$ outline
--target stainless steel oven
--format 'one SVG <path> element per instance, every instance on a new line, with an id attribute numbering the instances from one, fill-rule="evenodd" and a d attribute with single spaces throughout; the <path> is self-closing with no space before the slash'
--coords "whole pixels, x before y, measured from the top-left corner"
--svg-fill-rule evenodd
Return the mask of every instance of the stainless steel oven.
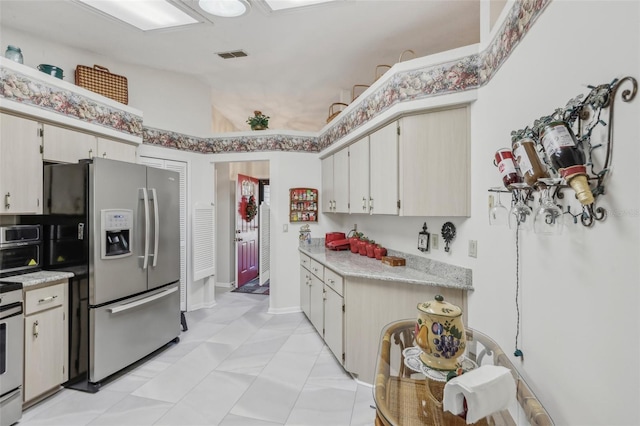
<path id="1" fill-rule="evenodd" d="M 22 391 L 24 330 L 22 284 L 18 283 L 0 282 L 0 426 L 8 426 L 18 421 L 22 415 Z"/>
<path id="2" fill-rule="evenodd" d="M 0 227 L 0 277 L 4 277 L 33 271 L 41 268 L 42 236 L 41 225 L 15 225 L 11 226 Z"/>

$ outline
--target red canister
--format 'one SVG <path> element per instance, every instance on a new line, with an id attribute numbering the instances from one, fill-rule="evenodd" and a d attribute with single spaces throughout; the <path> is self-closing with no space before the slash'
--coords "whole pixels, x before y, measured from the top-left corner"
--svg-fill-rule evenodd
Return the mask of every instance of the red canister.
<path id="1" fill-rule="evenodd" d="M 517 170 L 511 149 L 507 148 L 501 148 L 495 152 L 495 162 L 502 177 L 503 183 L 506 187 L 514 183 L 522 182 L 522 179 Z"/>

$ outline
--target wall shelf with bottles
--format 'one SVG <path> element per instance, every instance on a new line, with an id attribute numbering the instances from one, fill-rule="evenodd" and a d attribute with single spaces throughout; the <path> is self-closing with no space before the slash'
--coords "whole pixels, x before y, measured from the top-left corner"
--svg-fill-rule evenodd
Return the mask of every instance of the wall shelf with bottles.
<path id="1" fill-rule="evenodd" d="M 318 218 L 318 207 L 319 203 L 318 190 L 311 188 L 290 188 L 289 192 L 290 194 L 290 222 L 317 222 Z"/>
<path id="2" fill-rule="evenodd" d="M 504 191 L 513 192 L 511 206 L 522 205 L 534 199 L 533 191 L 541 191 L 540 206 L 546 203 L 549 211 L 553 210 L 553 215 L 543 220 L 553 221 L 566 214 L 572 216 L 574 223 L 579 219 L 582 225 L 589 227 L 606 218 L 607 212 L 603 207 L 597 206 L 598 198 L 605 194 L 605 185 L 612 166 L 614 118 L 614 106 L 618 90 L 624 85 L 620 98 L 626 103 L 634 99 L 637 92 L 637 79 L 628 76 L 620 79 L 614 79 L 611 83 L 589 86 L 590 92 L 585 96 L 581 94 L 568 101 L 564 108 L 558 108 L 553 112 L 534 121 L 532 125 L 511 132 L 512 147 L 496 151 L 494 164 L 498 167 L 503 179 L 504 188 L 490 188 L 488 192 L 499 194 Z M 583 211 L 574 213 L 569 204 L 565 207 L 558 204 L 563 198 L 565 189 L 573 189 Z M 531 225 L 525 222 L 527 217 L 517 219 L 518 225 Z M 494 212 L 490 210 L 490 222 Z"/>

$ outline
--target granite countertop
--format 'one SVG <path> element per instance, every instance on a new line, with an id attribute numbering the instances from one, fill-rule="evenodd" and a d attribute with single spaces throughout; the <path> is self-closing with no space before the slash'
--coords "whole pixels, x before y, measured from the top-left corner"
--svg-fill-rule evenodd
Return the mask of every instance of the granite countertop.
<path id="1" fill-rule="evenodd" d="M 74 273 L 59 271 L 43 271 L 45 270 L 36 272 L 0 278 L 0 282 L 21 282 L 24 288 L 37 285 L 56 281 L 73 277 Z"/>
<path id="2" fill-rule="evenodd" d="M 445 274 L 437 275 L 410 266 L 408 261 L 407 266 L 390 266 L 383 263 L 381 261 L 352 253 L 348 250 L 342 251 L 327 250 L 324 246 L 312 245 L 305 246 L 301 245 L 298 250 L 344 277 L 354 277 L 407 283 L 467 290 L 473 290 L 471 283 L 463 282 Z"/>

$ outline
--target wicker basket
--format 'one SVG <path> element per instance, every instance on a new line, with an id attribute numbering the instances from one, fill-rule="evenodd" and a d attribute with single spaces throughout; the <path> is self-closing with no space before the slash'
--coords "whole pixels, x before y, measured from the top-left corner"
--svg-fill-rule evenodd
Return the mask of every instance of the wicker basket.
<path id="1" fill-rule="evenodd" d="M 75 72 L 75 84 L 82 87 L 124 104 L 128 104 L 128 83 L 126 77 L 110 73 L 108 69 L 99 65 L 95 65 L 92 67 L 81 65 L 77 65 Z"/>
<path id="2" fill-rule="evenodd" d="M 342 110 L 348 106 L 348 104 L 340 102 L 334 102 L 336 103 L 332 103 L 329 109 L 329 114 L 326 123 L 328 123 L 331 121 L 338 115 L 342 112 Z M 339 107 L 342 109 L 337 110 L 334 108 Z"/>

